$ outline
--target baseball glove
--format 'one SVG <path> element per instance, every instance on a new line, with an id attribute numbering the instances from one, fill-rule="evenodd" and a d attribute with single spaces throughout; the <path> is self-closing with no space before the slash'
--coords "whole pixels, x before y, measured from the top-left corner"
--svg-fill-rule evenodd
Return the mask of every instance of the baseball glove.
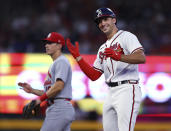
<path id="1" fill-rule="evenodd" d="M 29 118 L 37 117 L 41 116 L 41 113 L 40 104 L 36 105 L 36 100 L 32 100 L 32 101 L 23 107 L 23 114 L 22 114 L 24 118 L 28 119 Z"/>

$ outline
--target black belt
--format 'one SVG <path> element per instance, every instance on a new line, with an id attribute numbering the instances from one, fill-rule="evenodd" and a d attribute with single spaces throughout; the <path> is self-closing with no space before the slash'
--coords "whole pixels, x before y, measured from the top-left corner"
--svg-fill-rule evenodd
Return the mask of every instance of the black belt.
<path id="1" fill-rule="evenodd" d="M 68 101 L 72 100 L 69 98 L 65 98 L 59 97 L 57 98 L 53 98 L 53 100 L 59 99 L 63 99 Z"/>
<path id="2" fill-rule="evenodd" d="M 54 105 L 54 100 L 61 99 L 65 100 L 66 101 L 71 101 L 71 99 L 69 98 L 63 98 L 59 97 L 61 98 L 57 97 L 59 98 L 52 98 L 48 99 L 48 106 L 52 105 L 53 103 Z"/>
<path id="3" fill-rule="evenodd" d="M 138 81 L 136 80 L 125 80 L 117 82 L 112 82 L 106 83 L 109 87 L 113 87 L 118 86 L 122 84 L 127 84 L 125 83 L 134 84 L 138 84 Z"/>

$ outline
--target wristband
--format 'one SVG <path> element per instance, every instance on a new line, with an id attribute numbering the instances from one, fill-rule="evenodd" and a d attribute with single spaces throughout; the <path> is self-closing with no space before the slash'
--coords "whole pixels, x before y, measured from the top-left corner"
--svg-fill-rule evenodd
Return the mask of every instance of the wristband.
<path id="1" fill-rule="evenodd" d="M 79 62 L 82 58 L 83 57 L 80 56 L 76 57 L 76 61 Z"/>
<path id="2" fill-rule="evenodd" d="M 39 97 L 39 98 L 41 102 L 48 98 L 46 93 L 43 94 L 43 95 Z"/>

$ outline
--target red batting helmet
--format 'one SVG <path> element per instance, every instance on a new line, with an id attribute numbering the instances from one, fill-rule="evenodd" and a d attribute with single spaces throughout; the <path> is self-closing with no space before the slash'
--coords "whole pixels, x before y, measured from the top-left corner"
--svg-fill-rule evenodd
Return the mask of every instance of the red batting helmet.
<path id="1" fill-rule="evenodd" d="M 44 38 L 43 41 L 49 41 L 47 42 L 62 44 L 60 45 L 65 46 L 65 42 L 64 37 L 60 34 L 56 32 L 52 32 L 48 34 L 47 38 Z"/>

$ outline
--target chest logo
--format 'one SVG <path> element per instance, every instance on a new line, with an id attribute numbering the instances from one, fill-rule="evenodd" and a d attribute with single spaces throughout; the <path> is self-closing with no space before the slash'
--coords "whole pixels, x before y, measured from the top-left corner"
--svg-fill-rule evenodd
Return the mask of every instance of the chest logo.
<path id="1" fill-rule="evenodd" d="M 110 46 L 110 48 L 119 53 L 124 54 L 123 49 L 123 47 L 122 49 L 120 45 L 117 41 L 116 43 Z M 105 60 L 108 58 L 104 55 L 103 51 L 100 51 L 99 53 L 99 57 L 101 61 L 100 63 L 102 64 L 104 59 Z M 105 49 L 104 48 L 104 50 L 105 50 Z"/>

